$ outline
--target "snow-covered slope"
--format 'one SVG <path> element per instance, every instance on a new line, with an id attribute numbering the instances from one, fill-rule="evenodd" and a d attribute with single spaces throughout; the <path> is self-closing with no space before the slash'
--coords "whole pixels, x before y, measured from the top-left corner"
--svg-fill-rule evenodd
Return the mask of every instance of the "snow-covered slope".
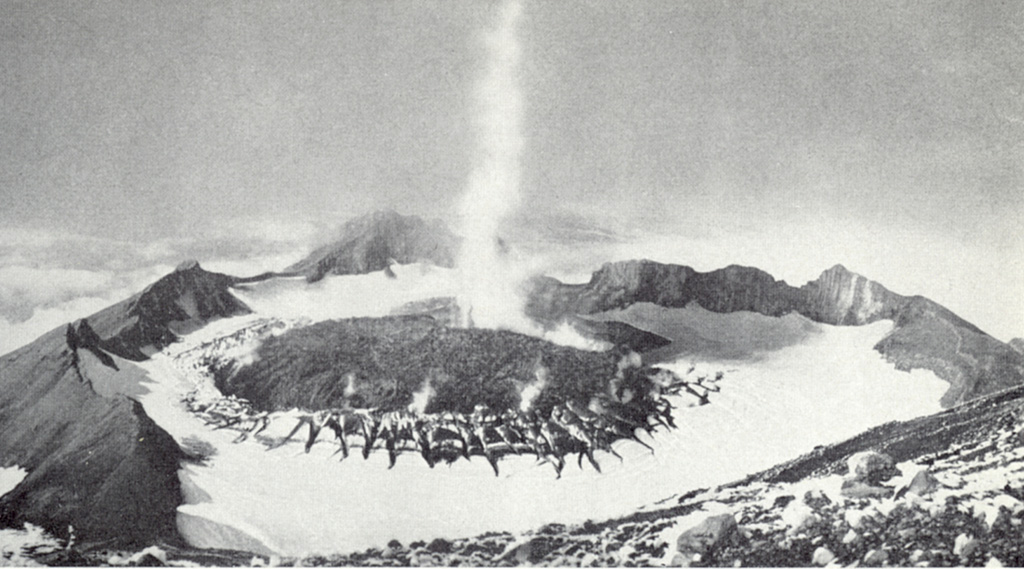
<path id="1" fill-rule="evenodd" d="M 118 359 L 119 374 L 131 374 L 149 391 L 138 396 L 148 414 L 189 452 L 206 456 L 202 463 L 188 463 L 180 471 L 186 503 L 179 508 L 178 526 L 182 534 L 194 545 L 293 555 L 347 551 L 401 541 L 475 535 L 490 530 L 522 530 L 552 522 L 578 522 L 623 514 L 691 488 L 723 483 L 796 456 L 820 444 L 841 440 L 882 422 L 940 411 L 939 400 L 947 385 L 928 371 L 898 372 L 871 347 L 893 327 L 887 320 L 860 327 L 837 327 L 808 323 L 816 329 L 800 342 L 771 351 L 750 362 L 703 360 L 693 374 L 726 372 L 710 405 L 695 408 L 683 397 L 675 399 L 677 430 L 657 432 L 652 443 L 655 453 L 627 440 L 615 444 L 624 461 L 604 453 L 598 456 L 604 474 L 571 466 L 558 481 L 549 466 L 536 464 L 532 457 L 506 457 L 497 478 L 481 458 L 431 469 L 417 457 L 404 454 L 390 471 L 385 453 L 372 453 L 368 461 L 354 455 L 342 462 L 326 436 L 306 455 L 298 441 L 273 450 L 252 439 L 235 443 L 237 432 L 213 429 L 187 410 L 181 398 L 198 387 L 210 397 L 214 388 L 201 363 L 208 350 L 224 350 L 210 341 L 279 318 L 339 317 L 384 314 L 396 304 L 440 294 L 446 272 L 434 269 L 419 274 L 427 284 L 406 277 L 422 268 L 404 267 L 395 280 L 381 274 L 328 278 L 311 286 L 300 280 L 277 279 L 234 291 L 256 313 L 222 320 L 191 334 L 141 364 Z M 283 437 L 297 424 L 293 414 L 274 417 L 265 435 Z M 684 360 L 666 366 L 686 375 L 691 362 Z"/>
<path id="2" fill-rule="evenodd" d="M 328 276 L 309 284 L 304 277 L 275 278 L 253 283 L 235 286 L 231 291 L 259 315 L 295 319 L 305 319 L 313 322 L 330 319 L 366 316 L 383 316 L 406 303 L 434 298 L 455 296 L 458 291 L 458 271 L 418 263 L 406 265 L 392 265 L 390 270 L 394 276 L 388 276 L 383 270 L 360 275 Z"/>

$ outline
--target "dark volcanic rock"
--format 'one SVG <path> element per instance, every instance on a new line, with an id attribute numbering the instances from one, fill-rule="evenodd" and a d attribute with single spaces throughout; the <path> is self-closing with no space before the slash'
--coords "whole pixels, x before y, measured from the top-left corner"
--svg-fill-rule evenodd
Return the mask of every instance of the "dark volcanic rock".
<path id="1" fill-rule="evenodd" d="M 688 559 L 696 555 L 704 556 L 728 544 L 734 545 L 743 541 L 736 520 L 732 514 L 724 514 L 711 516 L 696 526 L 682 533 L 677 540 L 677 550 Z"/>
<path id="2" fill-rule="evenodd" d="M 664 264 L 643 260 L 608 263 L 593 274 L 589 283 L 578 285 L 565 285 L 554 279 L 543 277 L 534 280 L 526 312 L 536 319 L 552 319 L 567 314 L 589 314 L 628 306 L 640 302 L 648 302 L 667 307 L 684 307 L 695 300 L 705 308 L 717 312 L 729 312 L 747 310 L 778 317 L 794 310 L 800 295 L 799 291 L 755 268 L 733 266 L 707 273 L 700 273 L 687 266 Z"/>
<path id="3" fill-rule="evenodd" d="M 123 547 L 137 547 L 161 539 L 176 539 L 175 513 L 181 498 L 177 474 L 181 452 L 172 438 L 149 418 L 139 403 L 124 397 L 106 398 L 94 392 L 79 363 L 84 350 L 97 351 L 95 334 L 84 321 L 64 329 L 57 329 L 0 359 L 0 467 L 20 466 L 29 472 L 25 479 L 12 491 L 0 498 L 0 525 L 12 527 L 29 521 L 65 538 L 71 525 L 80 543 L 104 542 Z"/>
<path id="4" fill-rule="evenodd" d="M 294 407 L 317 409 L 356 407 L 405 408 L 428 382 L 433 394 L 424 412 L 458 411 L 468 414 L 478 402 L 496 409 L 518 408 L 522 388 L 537 381 L 537 369 L 543 365 L 551 377 L 535 400 L 535 408 L 545 414 L 555 404 L 572 399 L 587 404 L 592 394 L 607 392 L 607 382 L 615 376 L 621 356 L 610 352 L 589 352 L 552 344 L 538 338 L 501 330 L 448 328 L 425 316 L 399 316 L 382 318 L 359 318 L 324 322 L 297 329 L 269 338 L 258 348 L 256 361 L 240 368 L 226 367 L 215 373 L 219 390 L 244 398 L 263 410 L 279 410 Z"/>
<path id="5" fill-rule="evenodd" d="M 821 274 L 818 279 L 801 287 L 802 297 L 795 310 L 815 321 L 836 325 L 860 325 L 883 319 L 893 319 L 902 301 L 902 297 L 891 292 L 879 284 L 849 271 L 841 265 L 836 265 Z"/>
<path id="6" fill-rule="evenodd" d="M 904 297 L 838 265 L 826 271 L 817 279 L 797 288 L 775 279 L 759 269 L 734 266 L 701 274 L 690 267 L 641 260 L 605 264 L 586 284 L 570 285 L 544 276 L 531 281 L 526 312 L 537 321 L 551 321 L 577 314 L 592 314 L 626 307 L 643 302 L 670 308 L 681 308 L 694 301 L 709 311 L 722 313 L 749 311 L 775 317 L 794 312 L 818 322 L 834 325 L 859 325 L 886 319 L 894 321 L 895 329 L 874 347 L 899 369 L 926 368 L 951 384 L 942 401 L 943 405 L 950 406 L 1024 383 L 1024 354 L 988 335 L 942 306 L 922 297 Z"/>
<path id="7" fill-rule="evenodd" d="M 416 262 L 429 262 L 442 267 L 453 267 L 458 250 L 460 240 L 439 221 L 428 222 L 416 216 L 403 216 L 387 209 L 366 215 L 350 221 L 343 226 L 340 237 L 331 243 L 317 249 L 304 259 L 289 267 L 286 272 L 303 274 L 312 283 L 328 275 L 362 274 L 386 269 L 392 261 L 404 264 Z"/>
<path id="8" fill-rule="evenodd" d="M 587 338 L 599 341 L 607 342 L 615 346 L 621 346 L 640 353 L 647 352 L 670 345 L 672 341 L 657 334 L 640 329 L 623 322 L 611 321 L 601 321 L 575 317 L 569 319 L 570 325 L 579 333 Z"/>
<path id="9" fill-rule="evenodd" d="M 899 470 L 895 468 L 895 464 L 892 458 L 886 454 L 872 451 L 864 451 L 851 456 L 848 460 L 849 476 L 853 479 L 877 486 L 899 474 Z"/>
<path id="10" fill-rule="evenodd" d="M 239 280 L 234 277 L 205 271 L 195 261 L 182 263 L 174 272 L 163 277 L 138 294 L 98 312 L 88 318 L 93 334 L 101 339 L 99 346 L 124 358 L 139 361 L 146 359 L 146 349 L 158 350 L 176 340 L 178 334 L 189 332 L 214 319 L 247 313 L 251 310 L 229 292 L 229 288 Z"/>

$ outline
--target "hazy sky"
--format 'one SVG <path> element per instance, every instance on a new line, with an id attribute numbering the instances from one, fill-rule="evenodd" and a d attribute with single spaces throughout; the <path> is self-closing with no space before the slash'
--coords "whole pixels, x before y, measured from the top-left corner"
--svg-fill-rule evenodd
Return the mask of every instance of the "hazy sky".
<path id="1" fill-rule="evenodd" d="M 523 216 L 575 214 L 659 245 L 655 250 L 628 245 L 615 251 L 703 266 L 733 262 L 756 264 L 798 284 L 838 261 L 902 293 L 930 295 L 1004 340 L 1024 332 L 1024 3 L 1015 1 L 755 2 L 709 1 L 525 1 L 518 25 L 522 108 L 521 205 Z M 473 89 L 487 62 L 481 34 L 495 18 L 496 4 L 466 1 L 140 2 L 0 1 L 0 237 L 0 294 L 10 268 L 70 268 L 72 253 L 33 260 L 33 236 L 86 236 L 92 250 L 123 251 L 167 264 L 186 240 L 190 251 L 217 250 L 211 243 L 267 242 L 274 255 L 349 217 L 380 207 L 452 219 L 472 168 L 475 145 Z"/>

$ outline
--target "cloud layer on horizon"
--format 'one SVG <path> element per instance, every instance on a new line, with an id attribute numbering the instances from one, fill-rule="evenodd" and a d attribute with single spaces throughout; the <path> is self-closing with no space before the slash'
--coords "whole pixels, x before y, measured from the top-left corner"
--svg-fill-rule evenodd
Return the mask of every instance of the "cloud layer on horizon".
<path id="1" fill-rule="evenodd" d="M 239 276 L 248 276 L 267 271 L 280 270 L 306 253 L 321 231 L 313 224 L 302 222 L 291 223 L 265 219 L 233 219 L 217 224 L 195 236 L 162 239 L 151 242 L 131 242 L 23 228 L 0 228 L 0 355 L 30 342 L 51 329 L 94 313 L 139 292 L 187 259 L 197 259 L 207 270 Z"/>
<path id="2" fill-rule="evenodd" d="M 954 238 L 925 241 L 907 238 L 899 228 L 883 230 L 825 219 L 798 225 L 780 223 L 770 231 L 739 226 L 711 226 L 696 219 L 692 224 L 633 226 L 561 212 L 531 216 L 521 215 L 503 230 L 514 252 L 529 270 L 573 282 L 583 282 L 605 262 L 640 258 L 689 265 L 703 272 L 734 264 L 758 267 L 798 287 L 838 262 L 902 295 L 920 294 L 935 300 L 1004 342 L 1024 334 L 1024 299 L 1019 292 L 1024 281 L 1024 262 L 1011 254 L 1016 244 L 964 243 Z M 197 259 L 208 270 L 241 276 L 282 269 L 331 237 L 334 231 L 311 223 L 261 219 L 236 219 L 192 237 L 133 243 L 25 229 L 0 229 L 0 353 L 5 353 L 60 325 L 88 315 L 139 292 L 185 259 Z"/>

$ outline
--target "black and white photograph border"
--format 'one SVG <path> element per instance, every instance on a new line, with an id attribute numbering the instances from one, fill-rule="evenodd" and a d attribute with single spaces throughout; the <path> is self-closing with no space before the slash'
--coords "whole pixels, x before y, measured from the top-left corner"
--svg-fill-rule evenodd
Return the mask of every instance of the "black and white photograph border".
<path id="1" fill-rule="evenodd" d="M 1023 566 L 1024 551 L 1024 3 L 998 0 L 862 1 L 350 0 L 345 2 L 10 0 L 0 6 L 0 566 Z"/>

